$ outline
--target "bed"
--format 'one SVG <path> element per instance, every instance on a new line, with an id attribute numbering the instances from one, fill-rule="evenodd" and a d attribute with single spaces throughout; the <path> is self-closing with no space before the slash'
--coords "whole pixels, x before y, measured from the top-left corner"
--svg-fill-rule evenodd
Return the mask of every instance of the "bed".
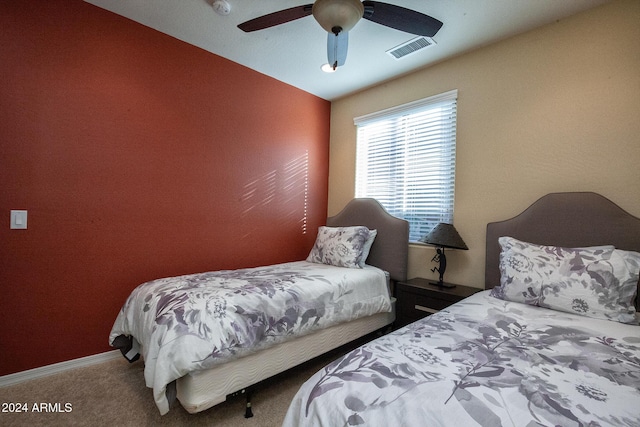
<path id="1" fill-rule="evenodd" d="M 361 346 L 326 366 L 303 384 L 290 405 L 282 427 L 354 425 L 381 426 L 397 425 L 410 426 L 640 426 L 640 328 L 633 301 L 638 292 L 638 272 L 640 265 L 640 220 L 596 193 L 555 193 L 544 196 L 519 215 L 509 220 L 487 224 L 485 289 L 441 311 Z"/>
<path id="2" fill-rule="evenodd" d="M 189 413 L 200 412 L 226 400 L 226 396 L 247 390 L 250 386 L 349 342 L 390 325 L 396 319 L 390 289 L 394 282 L 407 279 L 408 222 L 391 216 L 375 199 L 352 199 L 338 215 L 328 218 L 325 226 L 319 228 L 315 244 L 306 260 L 254 268 L 210 272 L 153 280 L 134 289 L 118 314 L 109 337 L 109 343 L 120 350 L 131 362 L 143 357 L 146 386 L 151 388 L 160 413 L 166 415 L 176 398 Z M 251 415 L 249 398 L 247 416 Z"/>

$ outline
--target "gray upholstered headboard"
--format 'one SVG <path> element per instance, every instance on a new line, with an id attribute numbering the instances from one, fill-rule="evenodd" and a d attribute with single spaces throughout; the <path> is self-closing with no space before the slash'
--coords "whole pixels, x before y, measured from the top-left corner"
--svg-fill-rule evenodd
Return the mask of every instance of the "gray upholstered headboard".
<path id="1" fill-rule="evenodd" d="M 389 272 L 391 279 L 398 281 L 405 281 L 407 277 L 408 243 L 409 237 L 409 226 L 408 222 L 390 215 L 377 200 L 369 198 L 357 198 L 351 200 L 342 211 L 334 216 L 327 218 L 327 226 L 335 227 L 342 226 L 352 226 L 361 225 L 378 231 L 366 262 L 368 264 Z"/>
<path id="2" fill-rule="evenodd" d="M 565 247 L 581 247 L 603 245 L 613 245 L 619 249 L 640 252 L 640 219 L 628 213 L 607 198 L 592 192 L 571 192 L 567 193 L 551 193 L 541 198 L 516 217 L 504 221 L 487 224 L 485 279 L 485 288 L 490 289 L 500 284 L 499 259 L 500 249 L 497 239 L 502 236 L 508 236 L 531 243 Z"/>

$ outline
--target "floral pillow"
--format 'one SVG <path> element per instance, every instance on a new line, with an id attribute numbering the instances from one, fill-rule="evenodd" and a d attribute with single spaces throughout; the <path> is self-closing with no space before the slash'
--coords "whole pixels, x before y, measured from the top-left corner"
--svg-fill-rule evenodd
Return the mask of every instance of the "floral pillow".
<path id="1" fill-rule="evenodd" d="M 520 241 L 510 237 L 502 237 L 498 239 L 502 250 L 500 256 L 501 285 L 492 290 L 492 295 L 499 298 L 581 315 L 627 323 L 637 323 L 633 301 L 635 297 L 639 278 L 640 262 L 640 253 L 615 249 L 612 245 L 586 248 L 567 248 L 537 245 Z"/>
<path id="2" fill-rule="evenodd" d="M 377 234 L 377 230 L 370 230 L 364 226 L 340 227 L 333 227 L 321 226 L 318 230 L 316 241 L 307 259 L 308 262 L 318 263 L 351 268 L 363 268 L 370 249 Z"/>

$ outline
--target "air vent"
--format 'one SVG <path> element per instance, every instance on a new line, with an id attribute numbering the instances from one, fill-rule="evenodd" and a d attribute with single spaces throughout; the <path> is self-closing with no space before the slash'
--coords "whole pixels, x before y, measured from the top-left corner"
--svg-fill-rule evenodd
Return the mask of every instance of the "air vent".
<path id="1" fill-rule="evenodd" d="M 421 36 L 419 36 L 393 48 L 385 52 L 393 57 L 398 60 L 402 58 L 415 53 L 423 49 L 436 44 L 432 38 Z"/>

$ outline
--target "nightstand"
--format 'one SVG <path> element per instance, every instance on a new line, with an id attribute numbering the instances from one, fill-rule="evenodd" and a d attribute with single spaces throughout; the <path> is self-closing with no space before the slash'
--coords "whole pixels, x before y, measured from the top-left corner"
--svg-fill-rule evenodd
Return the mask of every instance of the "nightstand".
<path id="1" fill-rule="evenodd" d="M 395 290 L 395 295 L 397 299 L 396 307 L 397 311 L 396 320 L 394 327 L 401 327 L 420 319 L 447 307 L 473 294 L 482 290 L 482 289 L 459 285 L 454 288 L 441 288 L 435 285 L 429 284 L 435 280 L 429 280 L 422 278 L 415 278 L 402 282 L 397 282 Z"/>

